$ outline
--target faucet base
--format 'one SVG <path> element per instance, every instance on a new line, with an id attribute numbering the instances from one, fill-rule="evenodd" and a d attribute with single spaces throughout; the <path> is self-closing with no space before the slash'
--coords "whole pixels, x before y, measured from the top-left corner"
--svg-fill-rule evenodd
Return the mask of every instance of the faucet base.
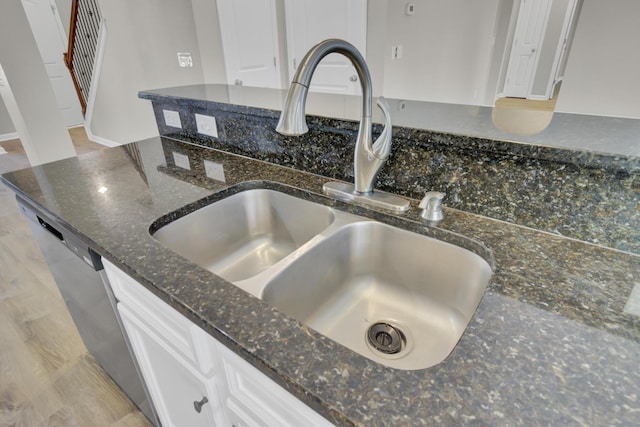
<path id="1" fill-rule="evenodd" d="M 406 212 L 409 208 L 410 204 L 409 200 L 387 193 L 379 191 L 375 191 L 369 195 L 358 194 L 355 190 L 355 186 L 352 184 L 332 181 L 324 184 L 323 191 L 328 195 L 333 196 L 341 200 L 348 201 L 355 201 L 363 204 L 397 213 Z"/>

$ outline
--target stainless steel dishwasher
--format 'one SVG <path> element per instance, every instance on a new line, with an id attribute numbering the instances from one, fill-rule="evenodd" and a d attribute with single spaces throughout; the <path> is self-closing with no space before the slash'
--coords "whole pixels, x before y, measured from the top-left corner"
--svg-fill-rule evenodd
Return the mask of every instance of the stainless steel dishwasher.
<path id="1" fill-rule="evenodd" d="M 100 256 L 59 223 L 17 196 L 18 205 L 27 218 L 33 233 L 86 347 L 102 367 L 155 426 L 160 425 L 122 326 L 116 307 L 116 301 L 103 268 Z"/>

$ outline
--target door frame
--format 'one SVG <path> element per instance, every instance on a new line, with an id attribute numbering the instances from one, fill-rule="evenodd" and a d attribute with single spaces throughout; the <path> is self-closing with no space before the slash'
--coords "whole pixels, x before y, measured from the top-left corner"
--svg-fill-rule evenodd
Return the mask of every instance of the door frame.
<path id="1" fill-rule="evenodd" d="M 67 123 L 65 118 L 65 127 L 70 128 L 84 125 L 85 120 L 77 93 L 74 87 L 68 70 L 62 58 L 67 45 L 67 36 L 65 32 L 57 6 L 53 0 L 41 0 L 48 5 L 51 10 L 53 22 L 56 29 L 55 34 L 47 34 L 55 31 L 49 31 L 46 33 L 38 33 L 48 37 L 57 37 L 61 43 L 62 49 L 60 52 L 53 52 L 54 56 L 58 56 L 61 62 L 62 72 L 62 78 L 68 80 L 68 84 L 64 84 L 66 93 L 64 98 L 69 97 L 71 104 L 71 109 L 76 111 L 72 114 L 81 120 L 77 123 Z M 29 15 L 26 9 L 25 0 L 21 0 L 22 6 L 25 10 L 31 31 L 34 35 L 39 50 L 41 47 L 37 42 L 39 37 L 35 37 L 35 33 L 43 31 L 38 25 L 34 25 L 29 19 Z M 59 103 L 58 104 L 59 109 L 62 110 Z M 37 2 L 32 0 L 33 3 Z M 51 77 L 49 79 L 51 83 Z M 56 100 L 58 100 L 56 95 Z"/>
<path id="2" fill-rule="evenodd" d="M 54 0 L 48 0 L 56 20 L 56 25 L 57 23 L 59 33 L 63 42 L 63 44 L 65 47 L 68 43 L 68 37 L 64 24 L 60 15 L 58 7 Z"/>
<path id="3" fill-rule="evenodd" d="M 564 61 L 569 49 L 570 41 L 577 17 L 578 7 L 579 0 L 569 0 L 569 4 L 566 11 L 562 29 L 562 34 L 558 43 L 551 74 L 545 94 L 545 99 L 551 99 L 555 87 L 558 82 L 562 80 L 562 76 L 560 76 L 562 69 L 561 65 Z"/>
<path id="4" fill-rule="evenodd" d="M 537 100 L 548 100 L 552 98 L 557 84 L 562 80 L 561 72 L 562 74 L 566 60 L 568 54 L 583 0 L 568 0 L 567 6 L 565 10 L 560 37 L 555 47 L 554 58 L 548 78 L 546 89 L 544 95 L 532 95 L 531 91 L 538 69 L 538 61 L 540 57 L 540 51 L 536 57 L 535 70 L 529 82 L 526 99 Z M 506 90 L 510 61 L 513 51 L 515 36 L 520 9 L 523 0 L 521 0 L 513 10 L 511 16 L 511 23 L 509 27 L 508 44 L 510 47 L 505 50 L 502 68 L 504 79 L 501 84 L 501 90 L 496 94 L 496 98 L 507 97 Z M 544 42 L 544 32 L 541 41 Z M 546 25 L 548 24 L 549 16 L 547 16 L 547 21 Z M 551 9 L 552 2 L 549 5 Z"/>

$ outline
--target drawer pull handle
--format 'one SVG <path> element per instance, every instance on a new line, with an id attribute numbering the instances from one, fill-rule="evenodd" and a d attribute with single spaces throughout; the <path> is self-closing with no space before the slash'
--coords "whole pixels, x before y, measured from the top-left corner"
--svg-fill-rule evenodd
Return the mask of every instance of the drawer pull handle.
<path id="1" fill-rule="evenodd" d="M 193 404 L 194 408 L 197 413 L 201 413 L 202 407 L 208 402 L 208 398 L 205 396 L 199 401 L 194 401 Z"/>

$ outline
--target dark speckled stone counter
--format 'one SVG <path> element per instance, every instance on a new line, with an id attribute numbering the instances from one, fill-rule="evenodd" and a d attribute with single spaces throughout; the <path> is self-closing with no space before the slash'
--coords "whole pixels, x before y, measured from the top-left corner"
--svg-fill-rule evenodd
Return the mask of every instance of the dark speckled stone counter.
<path id="1" fill-rule="evenodd" d="M 413 198 L 421 198 L 428 189 L 447 193 L 444 203 L 446 206 L 633 253 L 640 253 L 640 157 L 608 154 L 591 151 L 558 148 L 431 131 L 422 127 L 421 121 L 429 121 L 424 115 L 414 112 L 412 120 L 405 118 L 396 100 L 391 100 L 392 117 L 403 125 L 393 127 L 393 143 L 391 155 L 379 174 L 375 188 Z M 152 100 L 160 135 L 226 151 L 341 180 L 353 182 L 353 155 L 360 110 L 360 98 L 310 93 L 307 105 L 309 133 L 299 137 L 284 137 L 274 131 L 286 91 L 221 85 L 196 85 L 141 92 L 139 97 Z M 218 139 L 197 133 L 194 114 L 204 114 L 217 117 Z M 182 129 L 165 125 L 163 114 L 164 109 L 178 112 L 182 122 Z M 325 115 L 345 117 L 349 120 L 336 120 Z M 615 139 L 615 125 L 608 130 Z"/>
<path id="2" fill-rule="evenodd" d="M 423 226 L 418 220 L 417 200 L 412 200 L 411 210 L 402 218 L 333 201 L 321 195 L 321 187 L 327 178 L 211 149 L 162 138 L 157 138 L 7 174 L 2 179 L 12 190 L 47 210 L 82 236 L 92 247 L 307 404 L 338 425 L 389 426 L 412 425 L 639 425 L 640 401 L 640 257 L 448 208 L 438 229 Z M 455 240 L 454 232 L 480 241 L 493 252 L 496 268 L 489 287 L 462 339 L 444 362 L 427 370 L 401 371 L 383 367 L 318 334 L 224 280 L 173 253 L 148 235 L 149 226 L 160 217 L 202 200 L 213 201 L 242 187 L 294 185 L 299 196 L 342 208 L 429 235 Z M 202 165 L 206 159 L 224 167 L 225 183 L 207 178 Z M 173 152 L 188 156 L 192 170 L 177 168 L 173 161 Z"/>

